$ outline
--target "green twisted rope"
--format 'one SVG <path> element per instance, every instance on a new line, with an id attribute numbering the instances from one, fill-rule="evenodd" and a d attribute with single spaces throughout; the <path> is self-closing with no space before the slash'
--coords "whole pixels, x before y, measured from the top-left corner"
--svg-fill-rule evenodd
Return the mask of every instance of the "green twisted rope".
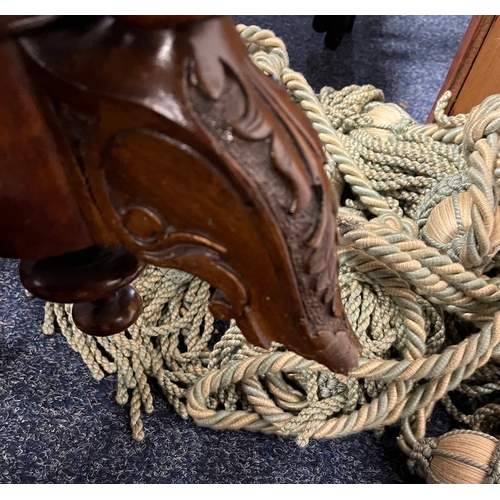
<path id="1" fill-rule="evenodd" d="M 136 324 L 123 333 L 103 339 L 86 336 L 72 324 L 71 307 L 46 303 L 44 333 L 53 334 L 57 325 L 71 347 L 80 354 L 96 380 L 116 372 L 118 404 L 130 403 L 130 420 L 134 439 L 144 438 L 141 411 L 152 412 L 153 402 L 149 381 L 154 379 L 178 415 L 214 429 L 239 429 L 295 436 L 301 446 L 311 439 L 332 438 L 401 423 L 400 446 L 410 457 L 412 471 L 426 475 L 438 441 L 425 437 L 425 422 L 440 399 L 452 414 L 478 431 L 490 428 L 499 408 L 487 405 L 470 416 L 460 413 L 449 396 L 453 390 L 480 398 L 494 393 L 500 382 L 495 360 L 500 359 L 500 286 L 495 271 L 498 267 L 495 220 L 498 207 L 500 96 L 492 96 L 470 114 L 450 118 L 443 113 L 450 95 L 446 93 L 437 104 L 435 124 L 419 125 L 398 106 L 384 103 L 383 92 L 371 86 L 350 86 L 338 91 L 326 86 L 316 95 L 303 76 L 290 69 L 285 44 L 271 32 L 259 27 L 237 27 L 254 62 L 265 73 L 274 75 L 284 84 L 292 100 L 304 111 L 322 142 L 327 158 L 325 171 L 342 204 L 339 209 L 340 257 L 340 284 L 344 307 L 363 347 L 360 364 L 348 377 L 333 373 L 320 364 L 306 360 L 275 343 L 268 351 L 248 344 L 234 322 L 225 333 L 217 332 L 208 307 L 209 285 L 186 273 L 149 266 L 134 284 L 143 299 L 143 312 Z M 443 243 L 436 239 L 428 223 L 450 198 L 458 229 L 452 241 Z M 459 208 L 463 196 L 471 196 L 471 223 L 467 228 Z M 471 334 L 455 339 L 466 324 Z M 496 473 L 485 467 L 494 482 Z"/>

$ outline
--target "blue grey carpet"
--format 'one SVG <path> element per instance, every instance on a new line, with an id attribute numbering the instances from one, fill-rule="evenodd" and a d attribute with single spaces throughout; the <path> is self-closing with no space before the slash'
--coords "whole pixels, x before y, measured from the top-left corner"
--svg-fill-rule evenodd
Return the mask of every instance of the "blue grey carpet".
<path id="1" fill-rule="evenodd" d="M 352 32 L 345 35 L 339 48 L 333 51 L 323 47 L 324 34 L 320 34 L 311 29 L 312 16 L 236 16 L 235 21 L 248 25 L 254 24 L 271 30 L 285 42 L 290 56 L 290 64 L 293 69 L 302 73 L 316 91 L 326 85 L 339 89 L 352 84 L 371 84 L 383 90 L 387 101 L 402 105 L 411 116 L 418 121 L 425 122 L 428 117 L 455 53 L 470 20 L 470 16 L 356 16 Z"/>
<path id="2" fill-rule="evenodd" d="M 332 441 L 314 441 L 306 448 L 298 448 L 293 439 L 245 432 L 215 431 L 196 427 L 193 422 L 181 420 L 157 392 L 153 414 L 144 416 L 146 437 L 140 444 L 132 440 L 128 424 L 128 409 L 114 402 L 115 376 L 109 376 L 99 383 L 93 380 L 77 354 L 72 351 L 60 335 L 46 337 L 41 333 L 43 302 L 26 296 L 17 278 L 17 262 L 0 259 L 0 483 L 420 483 L 420 479 L 408 473 L 405 457 L 396 446 L 397 429 L 389 429 L 380 439 L 367 432 Z M 323 35 L 315 33 L 311 27 L 312 16 L 239 16 L 235 20 L 272 29 L 288 46 L 292 67 L 303 73 L 318 91 L 324 84 L 339 88 L 346 85 L 370 83 L 384 90 L 387 101 L 404 104 L 415 119 L 425 121 L 468 23 L 467 16 L 358 16 L 352 32 L 335 53 L 323 48 Z M 439 407 L 433 415 L 429 428 L 430 435 L 438 435 L 450 429 L 452 422 Z"/>

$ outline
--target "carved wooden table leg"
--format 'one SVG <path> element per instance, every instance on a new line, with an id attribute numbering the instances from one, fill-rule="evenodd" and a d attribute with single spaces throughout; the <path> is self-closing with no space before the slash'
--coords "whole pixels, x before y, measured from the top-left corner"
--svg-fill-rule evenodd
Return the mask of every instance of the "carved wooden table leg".
<path id="1" fill-rule="evenodd" d="M 76 326 L 88 334 L 99 336 L 105 336 L 122 332 L 136 321 L 142 309 L 140 297 L 129 283 L 138 276 L 144 267 L 135 257 L 122 246 L 117 245 L 106 249 L 91 247 L 81 251 L 41 260 L 22 259 L 20 265 L 20 277 L 24 287 L 34 295 L 48 301 L 62 303 L 74 303 L 72 313 Z"/>
<path id="2" fill-rule="evenodd" d="M 122 245 L 141 262 L 185 270 L 211 283 L 217 290 L 212 305 L 213 312 L 224 319 L 235 318 L 246 337 L 254 344 L 269 347 L 271 341 L 278 341 L 294 351 L 344 373 L 356 365 L 359 346 L 342 309 L 337 277 L 335 204 L 322 165 L 324 158 L 320 144 L 306 117 L 292 103 L 282 87 L 260 71 L 249 58 L 230 18 L 193 16 L 122 16 L 108 17 L 63 18 L 17 41 L 41 110 L 62 156 L 67 178 L 94 241 L 100 246 L 104 240 Z"/>

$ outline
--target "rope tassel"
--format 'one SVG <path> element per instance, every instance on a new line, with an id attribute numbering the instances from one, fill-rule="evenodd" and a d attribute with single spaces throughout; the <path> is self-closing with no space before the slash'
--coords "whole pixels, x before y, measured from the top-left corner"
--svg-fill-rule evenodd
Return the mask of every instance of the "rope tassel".
<path id="1" fill-rule="evenodd" d="M 366 430 L 381 431 L 386 425 L 401 425 L 400 448 L 407 454 L 410 470 L 432 482 L 499 483 L 500 447 L 494 433 L 499 431 L 500 413 L 497 397 L 500 386 L 500 261 L 499 158 L 500 96 L 491 96 L 469 114 L 450 117 L 444 114 L 449 92 L 437 103 L 435 124 L 421 125 L 395 104 L 385 103 L 382 91 L 369 85 L 348 87 L 338 90 L 326 86 L 316 95 L 302 75 L 290 69 L 285 44 L 270 31 L 238 25 L 238 30 L 254 62 L 263 72 L 274 75 L 286 88 L 292 100 L 304 111 L 323 144 L 327 159 L 325 172 L 341 203 L 338 215 L 340 279 L 343 306 L 363 348 L 359 366 L 346 377 L 273 344 L 269 351 L 249 344 L 233 321 L 224 333 L 217 332 L 209 307 L 210 285 L 186 273 L 149 266 L 134 284 L 143 299 L 143 313 L 137 323 L 121 334 L 105 338 L 88 337 L 73 325 L 70 306 L 47 304 L 43 332 L 51 335 L 57 325 L 71 347 L 80 354 L 96 380 L 116 372 L 118 404 L 129 404 L 132 436 L 139 440 L 145 436 L 141 413 L 154 411 L 150 383 L 154 380 L 180 417 L 191 418 L 200 426 L 295 436 L 299 445 L 306 446 L 310 439 L 334 438 Z M 426 421 L 439 401 L 463 425 L 470 426 L 438 437 L 426 437 Z M 456 395 L 465 394 L 473 406 L 471 414 L 464 414 L 453 401 Z"/>

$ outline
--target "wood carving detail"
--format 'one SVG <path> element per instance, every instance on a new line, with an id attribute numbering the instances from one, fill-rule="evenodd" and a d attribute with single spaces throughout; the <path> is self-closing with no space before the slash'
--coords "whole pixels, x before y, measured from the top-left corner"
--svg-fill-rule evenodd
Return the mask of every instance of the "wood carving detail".
<path id="1" fill-rule="evenodd" d="M 316 329 L 311 336 L 324 335 L 328 332 L 343 331 L 350 335 L 348 323 L 343 311 L 337 281 L 335 201 L 324 192 L 328 184 L 320 161 L 325 159 L 319 143 L 311 132 L 309 124 L 303 115 L 283 98 L 284 91 L 280 86 L 257 70 L 249 60 L 234 59 L 234 52 L 227 51 L 228 44 L 221 44 L 218 51 L 208 44 L 205 37 L 222 40 L 208 29 L 194 35 L 192 45 L 196 60 L 192 65 L 190 99 L 199 119 L 215 138 L 223 138 L 223 146 L 239 164 L 245 167 L 250 176 L 249 182 L 256 182 L 274 216 L 280 223 L 290 254 L 305 313 Z M 207 66 L 213 69 L 208 75 L 204 70 Z M 253 147 L 248 141 L 261 141 Z M 226 40 L 231 35 L 224 33 Z M 216 59 L 207 64 L 209 58 Z"/>
<path id="2" fill-rule="evenodd" d="M 235 317 L 244 334 L 253 343 L 267 347 L 275 340 L 308 358 L 315 359 L 334 370 L 345 373 L 357 364 L 358 343 L 351 331 L 341 305 L 337 277 L 335 205 L 321 164 L 324 159 L 321 146 L 306 117 L 292 104 L 283 88 L 259 71 L 247 56 L 245 48 L 229 18 L 213 18 L 174 25 L 157 20 L 147 31 L 130 16 L 126 19 L 100 18 L 78 30 L 63 31 L 59 28 L 24 39 L 21 46 L 43 85 L 73 117 L 94 109 L 74 143 L 84 147 L 84 171 L 93 200 L 102 218 L 124 246 L 142 261 L 189 271 L 217 287 L 212 310 L 225 318 Z"/>

